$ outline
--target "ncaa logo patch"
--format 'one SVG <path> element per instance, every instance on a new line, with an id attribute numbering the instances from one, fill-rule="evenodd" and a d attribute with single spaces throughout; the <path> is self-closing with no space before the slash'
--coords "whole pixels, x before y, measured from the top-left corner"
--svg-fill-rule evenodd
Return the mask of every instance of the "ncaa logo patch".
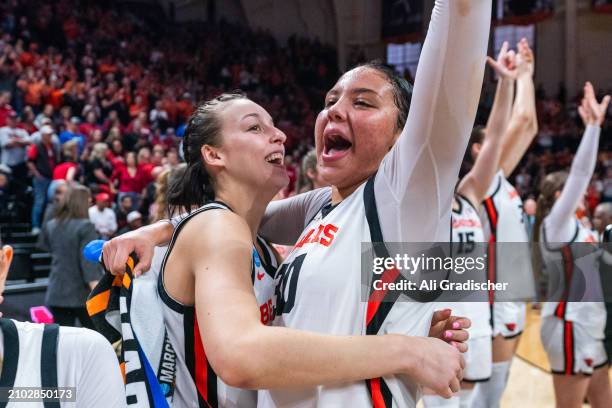
<path id="1" fill-rule="evenodd" d="M 256 267 L 261 267 L 261 261 L 258 254 L 257 250 L 254 247 L 253 249 L 253 259 Z"/>

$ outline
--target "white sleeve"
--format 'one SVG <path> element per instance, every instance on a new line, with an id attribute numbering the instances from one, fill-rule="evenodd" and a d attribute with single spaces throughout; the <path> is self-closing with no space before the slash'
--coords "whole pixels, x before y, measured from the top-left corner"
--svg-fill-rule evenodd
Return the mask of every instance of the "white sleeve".
<path id="1" fill-rule="evenodd" d="M 58 348 L 58 363 L 69 366 L 58 366 L 58 386 L 74 386 L 76 390 L 76 408 L 113 408 L 126 407 L 125 388 L 117 357 L 111 345 L 101 334 L 89 329 L 61 327 Z M 76 378 L 76 383 L 72 382 L 63 378 Z"/>
<path id="2" fill-rule="evenodd" d="M 475 116 L 483 78 L 491 14 L 491 0 L 437 0 L 434 7 L 428 32 L 419 61 L 410 109 L 406 124 L 399 139 L 384 159 L 376 177 L 374 188 L 383 235 L 386 241 L 434 242 L 448 240 L 450 224 L 450 212 L 454 188 Z M 413 228 L 417 220 L 419 228 Z"/>
<path id="3" fill-rule="evenodd" d="M 278 244 L 287 245 L 291 245 L 295 244 L 307 223 L 312 219 L 323 206 L 331 200 L 331 187 L 326 187 L 304 193 L 285 199 L 270 202 L 260 225 L 259 233 L 269 241 Z"/>
<path id="4" fill-rule="evenodd" d="M 596 165 L 600 132 L 601 130 L 599 126 L 594 126 L 588 125 L 585 131 L 571 166 L 570 172 L 560 195 L 554 204 L 549 214 L 544 220 L 546 231 L 546 238 L 549 243 L 562 243 L 569 242 L 575 232 L 575 212 L 578 205 L 585 193 L 593 174 Z"/>

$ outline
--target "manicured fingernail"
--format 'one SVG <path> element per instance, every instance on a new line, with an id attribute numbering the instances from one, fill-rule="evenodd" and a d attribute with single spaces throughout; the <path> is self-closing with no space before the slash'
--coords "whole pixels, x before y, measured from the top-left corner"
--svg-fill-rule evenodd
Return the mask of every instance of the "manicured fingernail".
<path id="1" fill-rule="evenodd" d="M 458 322 L 454 322 L 452 325 L 453 329 L 459 329 L 460 327 L 460 323 Z"/>
<path id="2" fill-rule="evenodd" d="M 452 332 L 447 330 L 446 332 L 445 330 L 445 338 L 449 339 L 453 337 L 453 336 Z"/>

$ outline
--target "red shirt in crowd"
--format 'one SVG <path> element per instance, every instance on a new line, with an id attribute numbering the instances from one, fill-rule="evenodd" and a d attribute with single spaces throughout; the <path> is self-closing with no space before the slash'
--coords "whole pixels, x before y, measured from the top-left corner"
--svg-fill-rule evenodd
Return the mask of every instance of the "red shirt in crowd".
<path id="1" fill-rule="evenodd" d="M 135 174 L 131 175 L 129 171 L 127 166 L 121 166 L 116 168 L 111 177 L 112 180 L 119 180 L 119 192 L 134 192 L 139 193 L 143 190 L 147 183 L 147 176 L 143 170 L 139 165 L 137 168 Z"/>
<path id="2" fill-rule="evenodd" d="M 144 163 L 146 164 L 139 165 L 139 169 L 141 169 L 145 175 L 145 181 L 146 179 L 145 185 L 152 181 L 153 181 L 152 172 L 155 167 L 156 166 L 152 163 Z"/>
<path id="3" fill-rule="evenodd" d="M 53 180 L 66 180 L 68 171 L 72 168 L 76 168 L 78 167 L 76 163 L 72 162 L 63 162 L 65 163 L 61 163 L 54 168 L 53 173 Z"/>

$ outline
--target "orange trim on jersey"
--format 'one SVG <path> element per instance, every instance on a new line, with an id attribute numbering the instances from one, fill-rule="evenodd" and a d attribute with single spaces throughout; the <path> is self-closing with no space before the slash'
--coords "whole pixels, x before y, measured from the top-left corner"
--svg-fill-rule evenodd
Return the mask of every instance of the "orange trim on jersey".
<path id="1" fill-rule="evenodd" d="M 572 321 L 564 321 L 564 338 L 565 360 L 565 366 L 564 375 L 573 375 L 574 357 L 573 330 Z"/>
<path id="2" fill-rule="evenodd" d="M 489 197 L 484 202 L 486 211 L 490 226 L 490 235 L 487 249 L 488 255 L 488 280 L 491 282 L 496 282 L 496 231 L 498 220 L 497 211 L 494 204 L 493 197 Z M 488 292 L 488 301 L 491 306 L 494 302 L 494 291 L 490 289 Z"/>
<path id="3" fill-rule="evenodd" d="M 380 382 L 380 378 L 377 378 L 369 380 L 371 388 L 371 396 L 374 408 L 387 408 L 382 394 Z"/>
<path id="4" fill-rule="evenodd" d="M 374 290 L 370 295 L 368 302 L 366 318 L 366 325 L 369 325 L 379 308 L 381 303 L 384 299 L 389 289 L 384 289 L 382 290 Z M 399 275 L 399 271 L 396 267 L 392 269 L 387 269 L 382 275 L 380 279 L 383 283 L 391 283 L 395 281 Z M 383 286 L 388 288 L 388 284 Z"/>
<path id="5" fill-rule="evenodd" d="M 494 198 L 490 197 L 485 200 L 485 205 L 491 226 L 495 229 L 496 229 L 498 220 L 497 217 L 497 212 L 494 205 L 493 199 Z M 491 233 L 494 236 L 496 231 L 492 230 Z"/>
<path id="6" fill-rule="evenodd" d="M 120 365 L 120 369 L 122 376 L 124 384 L 126 383 L 125 365 L 125 362 L 121 362 Z"/>
<path id="7" fill-rule="evenodd" d="M 569 293 L 573 271 L 573 256 L 569 245 L 565 245 L 561 250 L 563 261 L 564 269 L 565 285 L 563 293 L 563 298 L 558 304 L 555 310 L 555 316 L 561 319 L 564 319 L 567 308 L 567 302 L 569 298 Z"/>
<path id="8" fill-rule="evenodd" d="M 91 298 L 86 302 L 86 306 L 89 316 L 92 316 L 104 311 L 105 311 L 108 305 L 110 296 L 110 290 L 108 289 Z"/>
<path id="9" fill-rule="evenodd" d="M 196 387 L 201 397 L 208 403 L 208 371 L 207 367 L 208 363 L 201 339 L 197 317 L 194 316 L 194 356 L 195 361 L 194 378 Z"/>

